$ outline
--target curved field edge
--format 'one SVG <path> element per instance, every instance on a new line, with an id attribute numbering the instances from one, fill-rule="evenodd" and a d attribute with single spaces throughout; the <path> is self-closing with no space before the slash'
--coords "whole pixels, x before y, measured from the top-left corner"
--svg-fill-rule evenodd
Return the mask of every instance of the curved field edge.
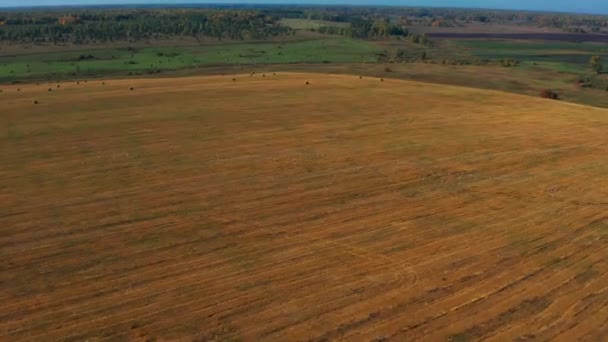
<path id="1" fill-rule="evenodd" d="M 0 195 L 5 209 L 0 219 L 2 266 L 1 298 L 6 304 L 0 314 L 0 334 L 6 339 L 179 338 L 260 340 L 471 339 L 562 338 L 568 340 L 597 340 L 606 334 L 607 281 L 608 199 L 607 110 L 492 91 L 368 77 L 268 72 L 231 76 L 96 81 L 10 86 L 2 91 Z"/>

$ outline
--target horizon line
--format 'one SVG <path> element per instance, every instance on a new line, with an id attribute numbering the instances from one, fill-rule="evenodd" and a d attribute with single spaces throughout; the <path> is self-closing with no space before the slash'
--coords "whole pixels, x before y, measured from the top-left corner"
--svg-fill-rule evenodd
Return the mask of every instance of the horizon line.
<path id="1" fill-rule="evenodd" d="M 324 4 L 313 1 L 309 2 L 292 3 L 274 2 L 276 3 L 256 2 L 226 2 L 222 3 L 218 2 L 208 2 L 204 1 L 199 2 L 171 3 L 172 2 L 154 3 L 132 3 L 118 4 L 112 3 L 80 4 L 33 5 L 7 6 L 0 5 L 0 9 L 8 9 L 12 10 L 25 9 L 58 9 L 63 8 L 68 9 L 72 8 L 77 9 L 106 7 L 107 8 L 140 7 L 156 7 L 169 8 L 177 6 L 182 7 L 213 6 L 245 6 L 249 7 L 264 6 L 308 7 L 306 6 L 319 7 L 334 7 L 338 8 L 343 7 L 358 7 L 367 8 L 382 7 L 405 8 L 427 8 L 477 10 L 498 11 L 507 11 L 537 13 L 572 14 L 579 14 L 599 16 L 608 16 L 608 13 L 595 13 L 571 11 L 552 10 L 554 11 L 543 10 L 506 8 L 471 7 L 463 6 L 443 6 L 429 5 L 419 6 L 415 5 L 383 4 L 374 5 L 370 4 L 344 4 L 336 3 Z"/>

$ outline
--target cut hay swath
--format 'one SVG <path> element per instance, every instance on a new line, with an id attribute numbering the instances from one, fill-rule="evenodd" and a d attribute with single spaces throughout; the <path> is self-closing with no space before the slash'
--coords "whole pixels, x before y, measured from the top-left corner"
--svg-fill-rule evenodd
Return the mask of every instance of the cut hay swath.
<path id="1" fill-rule="evenodd" d="M 20 85 L 28 91 L 14 92 L 14 86 L 4 86 L 1 96 L 0 251 L 2 256 L 0 334 L 4 340 L 108 339 L 295 340 L 369 340 L 386 338 L 397 341 L 493 338 L 498 341 L 525 338 L 599 341 L 608 334 L 608 262 L 608 161 L 608 111 L 554 101 L 495 92 L 385 79 L 382 85 L 373 77 L 354 82 L 355 76 L 280 73 L 275 79 L 237 75 L 238 83 L 224 76 L 169 79 L 112 80 L 103 86 L 93 81 L 85 87 L 65 83 L 60 92 L 48 92 L 46 86 Z"/>

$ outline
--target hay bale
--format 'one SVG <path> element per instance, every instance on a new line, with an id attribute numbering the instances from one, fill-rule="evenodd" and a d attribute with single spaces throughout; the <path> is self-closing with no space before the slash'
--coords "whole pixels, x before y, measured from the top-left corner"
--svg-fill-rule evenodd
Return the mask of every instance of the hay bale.
<path id="1" fill-rule="evenodd" d="M 310 84 L 309 81 L 306 81 L 306 85 L 309 85 Z"/>

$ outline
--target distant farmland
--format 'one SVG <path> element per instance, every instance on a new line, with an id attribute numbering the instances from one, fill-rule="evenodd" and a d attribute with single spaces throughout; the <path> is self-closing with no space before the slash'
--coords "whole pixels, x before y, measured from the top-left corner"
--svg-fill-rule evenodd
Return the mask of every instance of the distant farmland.
<path id="1" fill-rule="evenodd" d="M 492 91 L 347 75 L 265 72 L 227 76 L 1 85 L 0 114 L 0 249 L 2 271 L 0 275 L 0 335 L 3 340 L 174 339 L 269 341 L 380 340 L 493 340 L 550 339 L 600 341 L 608 334 L 608 110 Z"/>
<path id="2" fill-rule="evenodd" d="M 587 42 L 608 43 L 608 34 L 578 34 L 560 33 L 474 33 L 452 32 L 430 32 L 426 35 L 431 38 L 442 38 L 465 39 L 502 39 L 525 40 L 561 41 L 570 42 Z"/>

